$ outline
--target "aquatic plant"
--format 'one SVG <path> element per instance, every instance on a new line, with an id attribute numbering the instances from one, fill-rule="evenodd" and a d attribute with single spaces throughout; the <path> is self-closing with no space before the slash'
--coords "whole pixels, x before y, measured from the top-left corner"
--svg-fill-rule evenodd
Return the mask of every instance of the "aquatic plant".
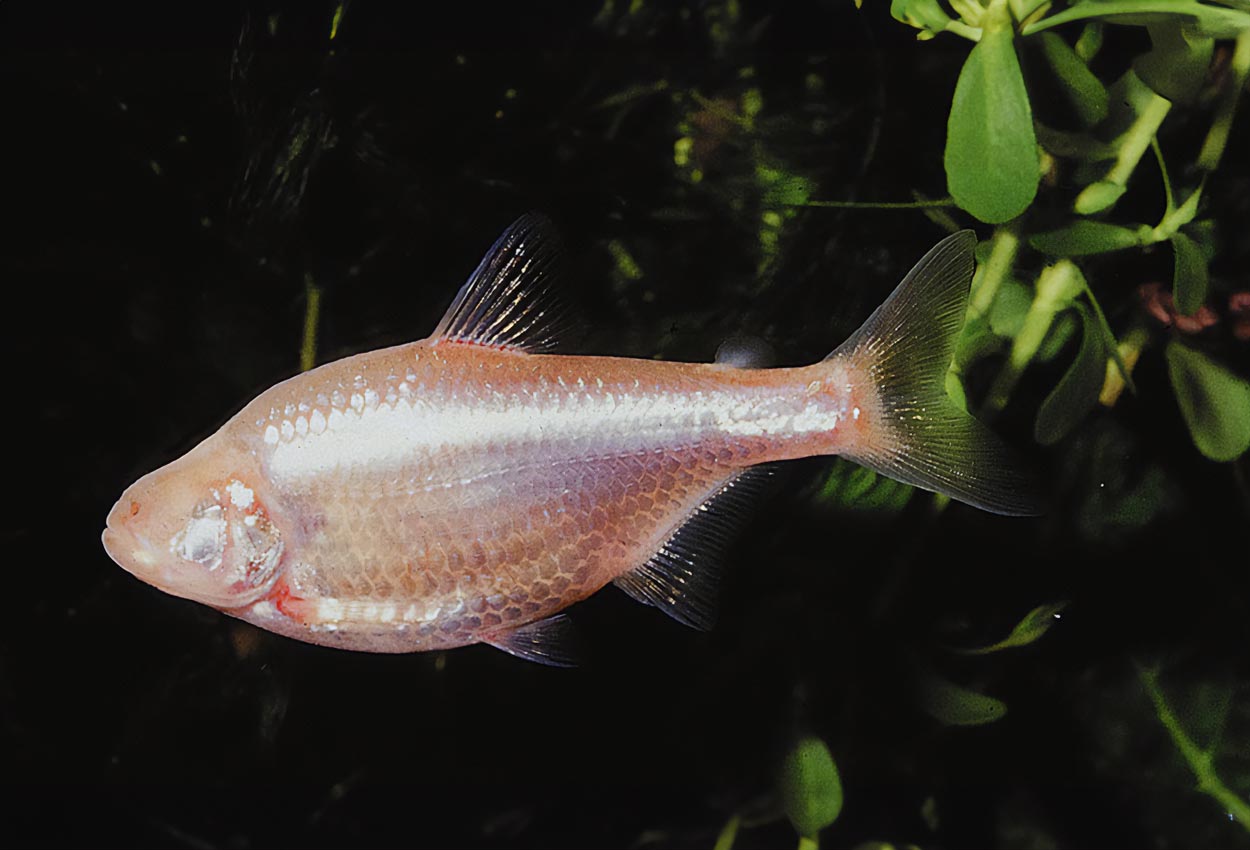
<path id="1" fill-rule="evenodd" d="M 1153 2 L 1149 0 L 949 0 L 892 0 L 891 15 L 920 31 L 921 40 L 957 37 L 973 42 L 954 88 L 947 117 L 944 168 L 948 198 L 884 203 L 815 200 L 813 180 L 784 166 L 753 142 L 760 203 L 761 273 L 772 265 L 779 231 L 795 207 L 876 210 L 913 207 L 950 230 L 957 226 L 952 209 L 992 226 L 972 289 L 967 324 L 947 383 L 951 394 L 965 400 L 967 375 L 988 366 L 996 371 L 977 406 L 986 419 L 1005 411 L 1025 374 L 1069 359 L 1034 413 L 1033 437 L 1040 446 L 1055 446 L 1070 438 L 1095 407 L 1114 408 L 1134 388 L 1133 371 L 1147 349 L 1162 345 L 1174 396 L 1196 450 L 1214 462 L 1234 462 L 1250 449 L 1250 381 L 1224 363 L 1240 358 L 1247 334 L 1245 278 L 1211 274 L 1221 249 L 1202 200 L 1227 153 L 1231 127 L 1250 74 L 1250 6 L 1240 0 Z M 1250 808 L 1214 771 L 1218 743 L 1196 746 L 1170 707 L 1153 666 L 1139 676 L 1163 725 L 1206 793 L 1250 831 Z M 939 722 L 955 725 L 990 723 L 1006 714 L 1005 704 L 923 670 L 918 675 L 921 705 Z M 906 488 L 840 461 L 832 466 L 816 497 L 855 510 L 899 510 L 910 495 Z M 689 154 L 717 114 L 722 133 L 736 121 L 749 131 L 763 111 L 756 95 L 737 103 L 705 101 L 684 128 L 675 160 L 695 183 L 703 178 Z M 971 653 L 996 651 L 1038 639 L 1064 606 L 1046 604 L 1034 609 L 1005 640 Z M 1148 523 L 1167 498 L 1159 477 L 1123 501 L 1129 523 Z M 1135 28 L 1147 36 L 1129 62 L 1098 62 L 1109 28 Z M 1120 279 L 1140 273 L 1140 258 L 1155 259 L 1163 250 L 1171 253 L 1170 286 L 1147 282 L 1125 294 Z M 787 800 L 806 787 L 816 810 L 825 786 L 801 782 L 804 771 L 791 767 L 783 786 Z M 801 764 L 814 744 L 798 743 L 787 764 Z M 1156 219 L 1135 218 L 1156 197 Z M 811 822 L 790 815 L 801 835 L 809 836 Z M 1133 212 L 1119 212 L 1121 198 L 1133 192 Z M 1232 691 L 1218 690 L 1225 715 Z M 1081 440 L 1065 444 L 1082 455 Z"/>

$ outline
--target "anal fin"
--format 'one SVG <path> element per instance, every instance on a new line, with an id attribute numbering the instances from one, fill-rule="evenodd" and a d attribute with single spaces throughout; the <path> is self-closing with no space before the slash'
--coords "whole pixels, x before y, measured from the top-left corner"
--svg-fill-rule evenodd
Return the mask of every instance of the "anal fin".
<path id="1" fill-rule="evenodd" d="M 701 630 L 710 629 L 714 623 L 718 590 L 719 564 L 732 539 L 735 527 L 773 470 L 772 465 L 762 465 L 734 474 L 722 483 L 682 521 L 660 548 L 647 562 L 614 580 L 615 584 L 634 599 L 658 608 L 680 623 Z"/>
<path id="2" fill-rule="evenodd" d="M 575 634 L 571 623 L 565 615 L 557 614 L 551 617 L 526 624 L 517 628 L 495 633 L 483 639 L 485 643 L 525 660 L 556 667 L 572 667 L 577 665 L 577 654 L 575 650 Z"/>

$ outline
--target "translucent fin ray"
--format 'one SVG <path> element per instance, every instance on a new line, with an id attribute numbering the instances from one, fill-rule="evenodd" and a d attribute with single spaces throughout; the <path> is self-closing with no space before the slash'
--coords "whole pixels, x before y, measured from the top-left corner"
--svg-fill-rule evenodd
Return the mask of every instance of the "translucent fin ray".
<path id="1" fill-rule="evenodd" d="M 636 600 L 658 608 L 682 624 L 701 630 L 711 629 L 715 619 L 719 563 L 732 539 L 734 526 L 754 500 L 755 495 L 772 472 L 772 466 L 764 465 L 735 474 L 716 487 L 712 494 L 689 514 L 660 548 L 645 564 L 613 580 L 616 585 Z"/>
<path id="2" fill-rule="evenodd" d="M 576 667 L 578 654 L 575 648 L 575 635 L 571 622 L 564 614 L 557 615 L 533 622 L 517 628 L 494 634 L 484 642 L 494 647 L 520 658 L 549 666 L 560 667 Z"/>
<path id="3" fill-rule="evenodd" d="M 550 222 L 539 214 L 529 213 L 516 221 L 504 231 L 463 286 L 432 335 L 434 339 L 463 342 L 535 352 L 546 351 L 554 347 L 563 309 L 552 290 L 561 251 Z"/>
<path id="4" fill-rule="evenodd" d="M 991 512 L 1012 515 L 1040 514 L 1039 487 L 1020 462 L 995 435 L 956 405 L 945 392 L 945 380 L 957 335 L 963 323 L 971 278 L 975 269 L 975 234 L 962 230 L 941 241 L 922 258 L 887 299 L 829 358 L 846 358 L 866 372 L 877 394 L 882 422 L 844 454 L 848 458 L 897 480 L 941 494 Z"/>

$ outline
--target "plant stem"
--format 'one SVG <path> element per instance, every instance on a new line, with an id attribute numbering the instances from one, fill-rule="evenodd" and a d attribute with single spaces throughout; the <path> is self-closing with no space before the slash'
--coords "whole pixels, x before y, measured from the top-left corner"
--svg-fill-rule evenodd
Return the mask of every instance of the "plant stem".
<path id="1" fill-rule="evenodd" d="M 1019 332 L 1015 337 L 1008 359 L 997 376 L 982 408 L 983 415 L 992 416 L 1003 409 L 1023 372 L 1036 354 L 1057 314 L 1068 306 L 1084 287 L 1084 280 L 1079 270 L 1071 261 L 1061 260 L 1041 270 L 1037 280 L 1036 294 Z"/>
<path id="2" fill-rule="evenodd" d="M 1171 108 L 1171 102 L 1156 93 L 1152 93 L 1148 104 L 1121 139 L 1120 153 L 1115 164 L 1106 176 L 1105 180 L 1121 185 L 1125 185 L 1147 150 Z"/>
<path id="3" fill-rule="evenodd" d="M 726 823 L 720 832 L 714 845 L 713 850 L 732 850 L 741 822 L 741 817 L 735 813 Z"/>
<path id="4" fill-rule="evenodd" d="M 311 273 L 305 273 L 305 284 L 306 306 L 301 349 L 300 354 L 300 371 L 309 371 L 316 363 L 317 333 L 319 318 L 321 290 L 312 277 Z"/>
<path id="5" fill-rule="evenodd" d="M 797 850 L 819 850 L 819 841 L 818 836 L 801 836 L 797 846 Z"/>
<path id="6" fill-rule="evenodd" d="M 1127 333 L 1117 345 L 1117 349 L 1123 368 L 1112 358 L 1108 359 L 1106 376 L 1103 387 L 1100 393 L 1099 402 L 1109 408 L 1114 406 L 1126 387 L 1137 362 L 1150 337 L 1149 329 L 1144 324 L 1138 324 Z"/>
<path id="7" fill-rule="evenodd" d="M 968 318 L 987 316 L 1002 283 L 1010 273 L 1019 249 L 1020 240 L 1017 223 L 1018 219 L 996 229 L 991 239 L 991 249 L 986 263 L 978 269 L 972 284 L 968 308 Z"/>
<path id="8" fill-rule="evenodd" d="M 1164 218 L 1172 214 L 1176 209 L 1173 190 L 1165 161 L 1157 137 L 1151 139 L 1150 146 L 1155 155 L 1157 163 L 1161 173 L 1161 178 L 1165 195 L 1165 209 Z"/>
<path id="9" fill-rule="evenodd" d="M 1238 35 L 1229 69 L 1230 78 L 1217 106 L 1215 118 L 1197 160 L 1198 167 L 1209 172 L 1217 168 L 1226 147 L 1237 104 L 1250 72 L 1250 30 L 1245 30 Z"/>
<path id="10" fill-rule="evenodd" d="M 1188 735 L 1168 703 L 1158 681 L 1158 671 L 1139 668 L 1138 675 L 1152 701 L 1157 716 L 1198 781 L 1198 790 L 1214 799 L 1245 828 L 1250 832 L 1250 806 L 1223 783 L 1214 770 L 1212 753 L 1198 746 Z"/>
<path id="11" fill-rule="evenodd" d="M 1155 137 L 1161 124 L 1171 109 L 1171 102 L 1152 91 L 1149 95 L 1149 101 L 1133 123 L 1117 141 L 1119 151 L 1115 163 L 1103 179 L 1084 190 L 1077 198 L 1074 207 L 1080 211 L 1088 205 L 1082 202 L 1087 193 L 1102 183 L 1109 183 L 1124 187 Z M 1108 207 L 1098 206 L 1100 210 Z"/>
<path id="12" fill-rule="evenodd" d="M 979 42 L 982 30 L 978 27 L 972 27 L 961 21 L 953 20 L 947 26 L 947 31 L 974 42 Z"/>

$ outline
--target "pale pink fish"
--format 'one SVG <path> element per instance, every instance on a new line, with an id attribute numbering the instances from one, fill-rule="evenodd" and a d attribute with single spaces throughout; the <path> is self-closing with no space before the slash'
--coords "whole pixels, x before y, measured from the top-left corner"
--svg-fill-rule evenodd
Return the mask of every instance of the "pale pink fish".
<path id="1" fill-rule="evenodd" d="M 972 232 L 954 233 L 929 252 L 863 326 L 830 356 L 809 367 L 764 369 L 538 353 L 553 341 L 547 282 L 553 251 L 542 219 L 530 216 L 509 227 L 460 292 L 434 334 L 426 340 L 356 355 L 293 377 L 264 392 L 187 455 L 141 478 L 125 491 L 108 516 L 103 546 L 120 566 L 167 593 L 201 602 L 270 631 L 321 645 L 373 652 L 412 652 L 484 642 L 533 660 L 564 663 L 561 611 L 609 583 L 695 627 L 708 625 L 714 591 L 705 562 L 728 534 L 727 519 L 760 464 L 815 455 L 842 455 L 888 476 L 1003 515 L 1035 513 L 1034 493 L 991 434 L 949 400 L 943 385 L 974 269 Z"/>

